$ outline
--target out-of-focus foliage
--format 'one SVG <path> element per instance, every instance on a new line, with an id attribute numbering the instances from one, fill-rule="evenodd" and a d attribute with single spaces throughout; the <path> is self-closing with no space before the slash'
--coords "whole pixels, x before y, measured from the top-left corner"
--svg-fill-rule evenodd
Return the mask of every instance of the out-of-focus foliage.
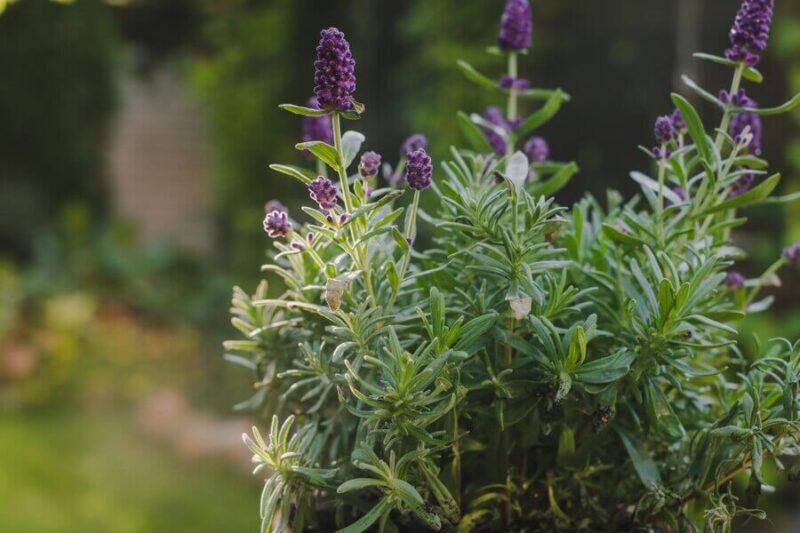
<path id="1" fill-rule="evenodd" d="M 12 4 L 0 17 L 0 71 L 4 72 L 0 90 L 0 115 L 3 123 L 0 132 L 0 239 L 5 249 L 21 255 L 29 251 L 28 244 L 36 233 L 54 222 L 54 217 L 65 204 L 80 200 L 100 210 L 106 205 L 105 166 L 105 139 L 115 100 L 114 72 L 118 51 L 117 33 L 109 7 L 95 1 L 80 1 L 68 6 L 41 0 L 28 0 Z"/>

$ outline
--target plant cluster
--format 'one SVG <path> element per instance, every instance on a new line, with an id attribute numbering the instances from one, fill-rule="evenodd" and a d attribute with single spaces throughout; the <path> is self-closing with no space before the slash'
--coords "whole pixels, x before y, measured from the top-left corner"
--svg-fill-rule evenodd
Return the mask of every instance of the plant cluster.
<path id="1" fill-rule="evenodd" d="M 281 105 L 306 121 L 304 142 L 295 145 L 318 161 L 316 172 L 286 164 L 271 167 L 303 183 L 315 205 L 302 208 L 311 221 L 300 225 L 279 203 L 269 203 L 263 225 L 278 251 L 263 270 L 276 275 L 282 292 L 272 298 L 264 281 L 253 295 L 234 289 L 233 324 L 245 338 L 226 342 L 227 358 L 255 371 L 255 395 L 239 407 L 260 409 L 273 417 L 268 434 L 243 437 L 265 479 L 260 511 L 264 530 L 415 531 L 603 531 L 608 530 L 729 531 L 737 519 L 764 516 L 756 507 L 760 493 L 771 490 L 764 476 L 766 465 L 783 470 L 795 481 L 800 473 L 790 460 L 800 452 L 799 402 L 800 344 L 773 338 L 749 356 L 736 347 L 736 320 L 766 310 L 773 298 L 762 294 L 782 266 L 800 266 L 800 245 L 791 246 L 762 276 L 747 280 L 732 268 L 746 253 L 732 242 L 731 231 L 745 223 L 738 210 L 754 204 L 787 202 L 795 197 L 769 197 L 781 177 L 767 174 L 767 162 L 760 158 L 761 117 L 789 111 L 800 103 L 800 95 L 778 108 L 759 108 L 741 85 L 763 80 L 755 65 L 766 44 L 774 3 L 766 0 L 745 0 L 737 16 L 726 56 L 696 55 L 732 71 L 731 87 L 715 95 L 686 77 L 686 86 L 720 110 L 721 122 L 709 130 L 687 98 L 672 94 L 673 112 L 655 121 L 655 147 L 642 149 L 653 164 L 654 176 L 632 172 L 643 192 L 627 202 L 612 190 L 604 200 L 589 196 L 567 209 L 552 198 L 578 170 L 576 163 L 551 161 L 547 141 L 535 133 L 570 99 L 564 91 L 532 88 L 518 67 L 533 42 L 528 0 L 507 0 L 497 45 L 487 51 L 507 61 L 507 72 L 495 80 L 460 62 L 466 78 L 503 99 L 506 108 L 491 107 L 481 114 L 458 113 L 458 124 L 469 144 L 433 169 L 423 135 L 412 136 L 401 149 L 399 163 L 381 167 L 387 186 L 379 187 L 381 156 L 369 151 L 358 158 L 365 136 L 352 130 L 342 133 L 342 120 L 357 120 L 365 108 L 355 100 L 355 61 L 342 32 L 324 29 L 318 48 L 313 105 Z M 434 227 L 434 245 L 426 251 L 414 248 L 418 222 Z M 428 214 L 418 207 L 421 194 L 435 194 L 440 206 Z M 405 208 L 396 205 L 407 192 L 413 197 Z"/>

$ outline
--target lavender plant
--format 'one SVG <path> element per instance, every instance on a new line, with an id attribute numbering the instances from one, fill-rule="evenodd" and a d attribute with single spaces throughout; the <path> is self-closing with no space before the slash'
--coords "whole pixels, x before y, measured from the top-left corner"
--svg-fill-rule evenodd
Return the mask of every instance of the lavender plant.
<path id="1" fill-rule="evenodd" d="M 577 164 L 552 161 L 548 142 L 535 132 L 570 99 L 564 91 L 532 88 L 519 74 L 519 61 L 532 47 L 532 24 L 528 0 L 507 0 L 495 54 L 506 60 L 506 70 L 497 81 L 460 62 L 466 78 L 505 101 L 481 114 L 459 113 L 457 119 L 470 148 L 451 148 L 451 160 L 440 162 L 435 176 L 423 135 L 409 137 L 394 168 L 384 162 L 385 186 L 377 184 L 381 155 L 367 151 L 355 162 L 365 140 L 361 133 L 342 130 L 343 120 L 358 120 L 365 108 L 355 100 L 355 63 L 345 36 L 335 28 L 323 30 L 317 52 L 314 106 L 280 105 L 306 120 L 305 135 L 297 149 L 314 155 L 316 171 L 284 164 L 270 167 L 307 186 L 312 203 L 302 208 L 306 223 L 295 222 L 278 202 L 271 204 L 263 225 L 278 251 L 263 270 L 275 275 L 277 296 L 272 297 L 264 280 L 252 296 L 235 288 L 231 320 L 244 338 L 226 342 L 227 358 L 255 372 L 255 396 L 239 406 L 271 415 L 269 434 L 243 437 L 265 479 L 260 508 L 263 530 L 457 531 L 730 531 L 736 520 L 765 517 L 757 507 L 760 494 L 772 490 L 764 473 L 768 464 L 797 481 L 800 470 L 792 460 L 800 451 L 798 386 L 800 343 L 782 339 L 765 340 L 751 356 L 736 345 L 736 320 L 767 309 L 773 298 L 762 294 L 782 266 L 800 267 L 800 244 L 791 245 L 762 276 L 747 280 L 733 268 L 746 253 L 731 241 L 731 231 L 746 222 L 739 210 L 758 203 L 782 203 L 795 198 L 770 196 L 781 177 L 767 174 L 767 162 L 760 158 L 761 117 L 789 111 L 800 103 L 800 95 L 780 107 L 758 108 L 745 92 L 742 83 L 763 81 L 754 66 L 765 47 L 772 14 L 771 0 L 743 0 L 725 56 L 695 55 L 732 71 L 732 86 L 716 95 L 685 77 L 686 86 L 719 110 L 720 124 L 709 128 L 687 99 L 673 93 L 674 111 L 655 121 L 655 147 L 642 149 L 652 163 L 655 177 L 632 171 L 642 194 L 626 202 L 612 190 L 603 201 L 589 195 L 569 209 L 552 199 L 578 170 Z M 414 248 L 419 222 L 436 229 L 432 248 Z M 419 208 L 422 194 L 435 195 L 440 206 L 429 214 Z"/>

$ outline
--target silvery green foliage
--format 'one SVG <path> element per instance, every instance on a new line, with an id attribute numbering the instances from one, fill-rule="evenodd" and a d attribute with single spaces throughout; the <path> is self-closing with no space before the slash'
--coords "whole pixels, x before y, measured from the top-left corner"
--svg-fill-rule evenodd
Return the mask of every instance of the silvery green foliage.
<path id="1" fill-rule="evenodd" d="M 770 196 L 780 176 L 766 177 L 767 162 L 746 152 L 749 135 L 728 136 L 730 118 L 741 110 L 687 80 L 688 86 L 721 109 L 721 124 L 705 124 L 686 98 L 671 96 L 683 123 L 655 152 L 653 176 L 632 172 L 643 193 L 627 202 L 611 190 L 603 200 L 589 196 L 567 209 L 552 198 L 577 170 L 575 163 L 531 162 L 516 149 L 569 99 L 564 91 L 501 86 L 461 62 L 466 77 L 505 99 L 507 128 L 492 129 L 505 142 L 506 156 L 495 156 L 480 115 L 459 114 L 458 122 L 471 147 L 451 149 L 451 160 L 441 162 L 428 192 L 380 188 L 351 169 L 364 139 L 356 132 L 341 133 L 341 119 L 357 119 L 363 108 L 331 113 L 334 144 L 314 140 L 296 145 L 314 154 L 322 171 L 337 176 L 340 202 L 329 212 L 303 207 L 310 222 L 292 226 L 265 270 L 277 286 L 271 298 L 264 281 L 252 296 L 236 288 L 233 301 L 233 324 L 244 337 L 226 343 L 229 359 L 255 372 L 255 395 L 238 407 L 266 413 L 272 420 L 267 440 L 255 429 L 245 440 L 266 479 L 260 504 L 264 531 L 311 528 L 348 531 L 592 531 L 609 530 L 730 531 L 736 520 L 765 515 L 757 509 L 759 494 L 771 490 L 763 476 L 767 464 L 795 481 L 800 473 L 788 465 L 798 453 L 800 345 L 780 338 L 763 342 L 751 357 L 736 348 L 736 320 L 767 308 L 772 300 L 759 295 L 787 260 L 782 257 L 761 276 L 732 287 L 725 284 L 726 272 L 745 253 L 731 242 L 731 230 L 745 223 L 739 210 L 753 204 L 789 200 Z M 733 71 L 732 95 L 744 81 L 762 81 L 754 68 L 715 56 L 700 55 Z M 413 248 L 418 218 L 436 235 L 432 248 Z M 733 197 L 729 192 L 745 172 L 763 177 L 751 191 Z M 285 164 L 271 167 L 308 185 L 318 174 Z M 440 204 L 430 214 L 419 210 L 420 194 L 435 194 Z M 782 107 L 747 111 L 767 115 L 789 110 L 800 101 L 797 97 Z M 324 111 L 285 104 L 284 110 L 317 117 Z M 518 52 L 509 51 L 507 75 L 516 80 Z M 401 195 L 413 195 L 407 207 L 398 206 Z M 523 117 L 517 110 L 530 105 L 535 111 Z"/>

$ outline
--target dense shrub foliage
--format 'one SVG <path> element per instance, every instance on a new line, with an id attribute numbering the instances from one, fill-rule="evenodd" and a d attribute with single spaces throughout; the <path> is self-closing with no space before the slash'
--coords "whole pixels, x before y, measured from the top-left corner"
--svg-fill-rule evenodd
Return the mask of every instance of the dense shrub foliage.
<path id="1" fill-rule="evenodd" d="M 356 101 L 354 60 L 344 35 L 335 28 L 324 30 L 316 53 L 315 99 L 310 107 L 285 104 L 281 108 L 304 117 L 307 132 L 325 130 L 295 146 L 317 160 L 317 172 L 281 164 L 271 168 L 305 184 L 315 205 L 302 208 L 310 223 L 300 224 L 277 202 L 268 203 L 264 227 L 278 251 L 263 270 L 274 275 L 283 292 L 272 298 L 264 281 L 252 295 L 235 288 L 232 323 L 245 337 L 225 343 L 230 360 L 254 370 L 256 393 L 241 408 L 260 408 L 273 417 L 268 431 L 244 437 L 266 479 L 261 502 L 262 529 L 380 530 L 537 531 L 615 530 L 728 531 L 738 518 L 763 517 L 757 506 L 767 464 L 795 480 L 800 473 L 790 458 L 800 452 L 798 414 L 800 344 L 779 338 L 765 341 L 751 358 L 736 348 L 736 319 L 768 308 L 772 299 L 761 294 L 781 267 L 800 264 L 800 245 L 791 246 L 760 278 L 744 279 L 732 267 L 746 253 L 731 241 L 731 231 L 745 223 L 738 210 L 757 203 L 790 201 L 793 197 L 770 197 L 781 177 L 768 174 L 760 153 L 761 117 L 788 111 L 800 104 L 800 95 L 778 108 L 759 108 L 743 89 L 744 82 L 762 82 L 755 65 L 766 44 L 772 13 L 772 1 L 744 0 L 724 56 L 696 55 L 732 71 L 731 86 L 716 96 L 686 77 L 687 87 L 719 109 L 721 121 L 706 125 L 686 98 L 672 94 L 675 111 L 655 121 L 655 147 L 643 149 L 653 163 L 653 174 L 630 173 L 643 192 L 628 202 L 612 190 L 602 200 L 589 196 L 567 209 L 552 198 L 578 170 L 576 164 L 550 161 L 547 141 L 534 133 L 570 99 L 564 91 L 535 89 L 519 75 L 518 64 L 531 47 L 531 19 L 527 0 L 508 0 L 497 45 L 488 52 L 508 61 L 506 73 L 497 81 L 460 62 L 467 79 L 496 95 L 504 106 L 456 117 L 470 148 L 452 148 L 452 160 L 432 164 L 421 134 L 407 140 L 394 167 L 384 161 L 381 174 L 389 186 L 377 188 L 381 156 L 369 151 L 357 159 L 365 137 L 356 131 L 342 132 L 342 120 L 358 119 L 365 109 Z M 434 245 L 424 251 L 415 244 L 418 223 L 434 228 Z M 421 194 L 437 196 L 439 207 L 428 214 L 418 207 Z M 405 194 L 412 197 L 406 208 L 395 205 Z"/>

